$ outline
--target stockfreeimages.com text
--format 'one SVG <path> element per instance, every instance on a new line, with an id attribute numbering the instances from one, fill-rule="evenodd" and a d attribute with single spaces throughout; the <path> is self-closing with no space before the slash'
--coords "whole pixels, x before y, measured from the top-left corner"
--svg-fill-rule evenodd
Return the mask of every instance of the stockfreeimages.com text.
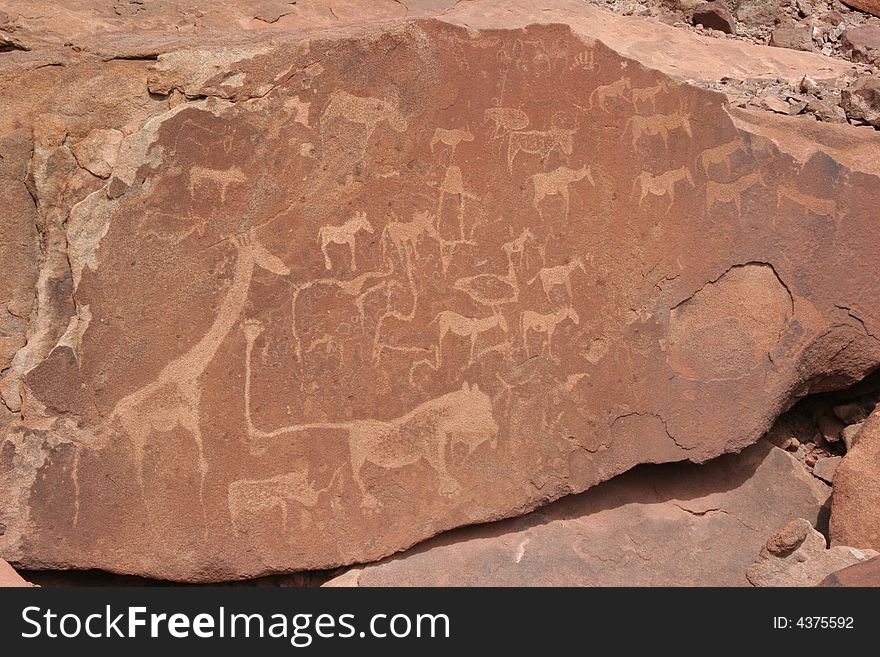
<path id="1" fill-rule="evenodd" d="M 450 638 L 450 618 L 445 614 L 373 614 L 360 630 L 354 614 L 319 614 L 301 613 L 290 615 L 279 613 L 231 613 L 221 606 L 213 613 L 200 613 L 193 615 L 182 613 L 148 613 L 147 607 L 139 606 L 126 607 L 123 612 L 113 611 L 108 604 L 102 612 L 86 614 L 70 613 L 60 614 L 34 605 L 23 609 L 22 618 L 28 629 L 22 633 L 22 638 L 34 638 L 42 636 L 53 638 L 74 638 L 78 637 L 101 638 L 136 638 L 169 636 L 175 638 L 266 638 L 287 639 L 294 647 L 307 647 L 317 638 L 440 638 Z"/>

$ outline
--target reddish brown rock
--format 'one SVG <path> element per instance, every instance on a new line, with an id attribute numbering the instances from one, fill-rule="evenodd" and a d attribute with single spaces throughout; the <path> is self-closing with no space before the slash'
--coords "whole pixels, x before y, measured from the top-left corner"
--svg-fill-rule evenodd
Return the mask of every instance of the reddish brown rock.
<path id="1" fill-rule="evenodd" d="M 847 28 L 842 37 L 842 43 L 849 51 L 854 61 L 869 63 L 873 62 L 880 61 L 880 26 L 871 23 L 871 25 L 855 26 Z"/>
<path id="2" fill-rule="evenodd" d="M 737 20 L 742 24 L 753 26 L 758 26 L 773 25 L 779 22 L 783 11 L 783 6 L 787 6 L 790 4 L 784 0 L 739 0 L 732 4 Z"/>
<path id="3" fill-rule="evenodd" d="M 711 0 L 713 1 L 703 3 L 695 7 L 692 14 L 692 23 L 729 34 L 736 34 L 736 22 L 725 2 L 718 0 Z"/>
<path id="4" fill-rule="evenodd" d="M 789 49 L 807 51 L 813 50 L 812 31 L 812 27 L 805 25 L 800 25 L 792 27 L 783 27 L 777 28 L 771 33 L 770 42 L 770 46 Z"/>
<path id="5" fill-rule="evenodd" d="M 823 439 L 831 444 L 840 441 L 840 434 L 846 425 L 826 406 L 822 406 L 818 411 L 815 419 L 817 427 Z"/>
<path id="6" fill-rule="evenodd" d="M 79 165 L 100 178 L 108 178 L 112 172 L 124 136 L 122 132 L 112 129 L 99 129 L 91 131 L 83 140 L 76 143 L 71 147 L 71 151 Z"/>
<path id="7" fill-rule="evenodd" d="M 880 17 L 880 0 L 842 0 L 845 4 L 849 6 L 874 15 Z"/>
<path id="8" fill-rule="evenodd" d="M 880 453 L 880 411 L 875 411 L 863 425 L 855 437 L 849 450 L 837 468 L 834 477 L 832 511 L 830 525 L 830 537 L 833 545 L 850 545 L 855 547 L 880 549 Z"/>
<path id="9" fill-rule="evenodd" d="M 577 0 L 553 0 L 541 9 L 520 0 L 499 6 L 487 1 L 428 7 L 439 19 L 367 23 L 405 13 L 400 4 L 340 3 L 338 29 L 321 31 L 334 17 L 316 2 L 241 34 L 241 5 L 219 4 L 190 25 L 191 35 L 135 33 L 134 26 L 157 27 L 157 5 L 129 17 L 60 9 L 68 37 L 37 9 L 31 24 L 46 31 L 33 51 L 3 53 L 0 69 L 9 109 L 0 116 L 3 179 L 13 181 L 2 249 L 16 269 L 1 281 L 5 303 L 0 458 L 0 554 L 29 568 L 97 568 L 171 579 L 211 581 L 379 559 L 448 528 L 514 515 L 616 476 L 640 463 L 711 459 L 752 444 L 797 396 L 854 382 L 880 363 L 876 215 L 879 138 L 871 132 L 731 107 L 725 96 L 700 86 L 731 74 L 789 80 L 836 76 L 845 66 L 817 56 L 720 40 L 601 12 Z M 119 147 L 104 148 L 111 130 L 125 135 Z"/>
<path id="10" fill-rule="evenodd" d="M 832 457 L 826 457 L 818 458 L 813 468 L 813 474 L 827 483 L 832 484 L 836 470 L 841 461 L 841 457 L 837 456 Z"/>
<path id="11" fill-rule="evenodd" d="M 821 582 L 820 586 L 831 587 L 880 587 L 880 556 L 875 558 L 846 567 L 829 575 Z"/>
<path id="12" fill-rule="evenodd" d="M 876 127 L 880 127 L 880 76 L 866 76 L 858 79 L 849 87 L 841 92 L 842 104 L 848 118 L 860 120 L 870 124 Z"/>
<path id="13" fill-rule="evenodd" d="M 746 575 L 750 583 L 756 586 L 816 586 L 832 573 L 857 563 L 863 562 L 878 556 L 875 550 L 863 550 L 842 546 L 826 547 L 825 537 L 813 528 L 812 523 L 802 518 L 790 522 L 771 537 L 762 549 L 758 559 L 748 570 Z"/>
<path id="14" fill-rule="evenodd" d="M 793 457 L 764 442 L 736 455 L 728 455 L 704 465 L 644 466 L 584 493 L 558 502 L 522 518 L 448 532 L 396 557 L 346 572 L 324 586 L 558 586 L 693 585 L 748 586 L 745 574 L 769 534 L 802 512 L 816 522 L 827 499 L 828 487 L 809 476 Z M 770 498 L 765 493 L 770 488 L 779 493 Z"/>
<path id="15" fill-rule="evenodd" d="M 32 585 L 20 576 L 7 562 L 0 558 L 0 588 L 7 587 L 30 587 Z"/>

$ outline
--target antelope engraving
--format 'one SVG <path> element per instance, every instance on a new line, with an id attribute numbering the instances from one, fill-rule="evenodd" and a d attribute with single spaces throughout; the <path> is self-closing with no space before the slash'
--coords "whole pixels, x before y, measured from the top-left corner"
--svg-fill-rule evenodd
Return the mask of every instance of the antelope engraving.
<path id="1" fill-rule="evenodd" d="M 521 110 L 513 108 L 497 107 L 485 109 L 484 116 L 484 123 L 491 121 L 495 125 L 489 137 L 493 139 L 501 136 L 502 132 L 507 132 L 517 130 L 523 130 L 527 128 L 529 124 L 529 117 Z"/>
<path id="2" fill-rule="evenodd" d="M 320 494 L 327 492 L 336 484 L 339 476 L 338 469 L 332 476 L 327 486 L 318 489 L 308 477 L 308 466 L 303 462 L 296 470 L 265 479 L 248 480 L 244 479 L 231 482 L 227 488 L 227 499 L 233 526 L 238 531 L 245 531 L 258 524 L 259 520 L 253 517 L 257 514 L 279 510 L 281 515 L 281 527 L 283 532 L 288 533 L 290 505 L 295 503 L 304 507 L 314 508 L 318 504 Z"/>
<path id="3" fill-rule="evenodd" d="M 668 141 L 669 133 L 680 128 L 691 138 L 692 132 L 689 118 L 680 112 L 670 114 L 656 114 L 648 117 L 636 115 L 629 118 L 624 131 L 630 130 L 632 134 L 632 144 L 634 148 L 638 146 L 638 142 L 644 135 L 661 137 L 665 147 L 668 147 Z"/>
<path id="4" fill-rule="evenodd" d="M 730 183 L 720 183 L 715 181 L 709 180 L 706 185 L 706 211 L 709 212 L 716 203 L 720 203 L 724 204 L 734 202 L 738 216 L 741 211 L 741 197 L 743 192 L 755 185 L 767 186 L 762 172 L 759 172 L 748 174 Z"/>
<path id="5" fill-rule="evenodd" d="M 434 225 L 435 217 L 429 211 L 416 212 L 410 222 L 393 221 L 387 224 L 381 235 L 383 263 L 389 264 L 387 246 L 389 242 L 394 248 L 400 262 L 406 266 L 410 266 L 413 257 L 417 255 L 417 245 L 420 238 L 424 235 L 429 237 L 438 242 L 443 242 Z"/>
<path id="6" fill-rule="evenodd" d="M 690 171 L 686 166 L 665 172 L 659 175 L 644 171 L 635 179 L 633 187 L 634 193 L 636 186 L 640 186 L 639 206 L 641 206 L 645 198 L 649 195 L 662 196 L 667 195 L 671 199 L 667 210 L 674 205 L 675 185 L 681 181 L 688 181 L 692 187 L 696 186 Z"/>
<path id="7" fill-rule="evenodd" d="M 322 135 L 324 134 L 325 124 L 329 119 L 341 119 L 364 126 L 366 130 L 365 142 L 368 142 L 376 128 L 381 122 L 387 122 L 391 128 L 398 132 L 405 132 L 409 124 L 406 118 L 398 109 L 396 103 L 383 99 L 357 96 L 338 89 L 333 92 L 320 120 Z"/>
<path id="8" fill-rule="evenodd" d="M 726 143 L 704 150 L 700 157 L 702 166 L 707 177 L 709 176 L 711 167 L 715 165 L 724 165 L 726 176 L 731 173 L 730 157 L 741 149 L 741 143 L 736 139 Z"/>
<path id="9" fill-rule="evenodd" d="M 442 359 L 442 344 L 444 337 L 450 333 L 460 337 L 470 339 L 469 365 L 473 364 L 476 344 L 477 340 L 481 334 L 497 328 L 507 334 L 508 326 L 502 314 L 496 311 L 492 316 L 482 318 L 465 317 L 453 311 L 441 311 L 428 325 L 438 324 L 439 332 L 437 353 L 438 367 Z"/>
<path id="10" fill-rule="evenodd" d="M 508 168 L 511 173 L 516 155 L 521 152 L 538 156 L 543 162 L 555 149 L 565 155 L 571 155 L 573 151 L 575 129 L 570 129 L 551 125 L 551 129 L 544 131 L 530 131 L 512 132 L 509 137 L 507 162 Z"/>
<path id="11" fill-rule="evenodd" d="M 356 236 L 360 232 L 374 233 L 374 228 L 367 219 L 365 212 L 356 212 L 353 217 L 340 226 L 327 225 L 320 228 L 318 234 L 321 250 L 324 256 L 326 270 L 332 269 L 332 262 L 329 255 L 328 248 L 329 244 L 347 244 L 350 250 L 351 270 L 356 272 Z"/>
<path id="12" fill-rule="evenodd" d="M 567 264 L 542 268 L 528 283 L 529 286 L 537 280 L 540 280 L 545 295 L 549 301 L 553 301 L 549 293 L 557 286 L 564 286 L 570 300 L 572 297 L 571 276 L 576 269 L 580 269 L 583 273 L 587 273 L 581 256 L 577 256 Z"/>
<path id="13" fill-rule="evenodd" d="M 514 255 L 518 256 L 518 266 L 521 267 L 526 256 L 526 247 L 531 243 L 539 244 L 536 248 L 540 254 L 543 263 L 545 247 L 539 241 L 529 228 L 524 228 L 519 237 L 503 244 L 502 249 L 510 262 Z"/>
<path id="14" fill-rule="evenodd" d="M 524 311 L 521 316 L 521 333 L 524 346 L 528 354 L 528 341 L 529 333 L 533 331 L 544 334 L 541 350 L 542 355 L 546 345 L 549 359 L 555 360 L 552 351 L 552 338 L 557 327 L 566 319 L 570 319 L 575 325 L 579 324 L 579 316 L 571 306 L 558 309 L 555 313 L 543 314 L 528 310 Z"/>
<path id="15" fill-rule="evenodd" d="M 235 183 L 246 184 L 249 180 L 242 171 L 236 167 L 223 170 L 212 169 L 197 165 L 195 165 L 189 168 L 189 177 L 188 190 L 191 196 L 193 196 L 197 187 L 201 187 L 208 183 L 215 185 L 219 190 L 221 203 L 225 203 L 228 189 L 230 185 Z"/>
<path id="16" fill-rule="evenodd" d="M 608 100 L 614 98 L 622 100 L 626 100 L 625 93 L 632 88 L 629 78 L 622 78 L 607 85 L 602 85 L 598 87 L 590 94 L 589 101 L 589 107 L 592 108 L 598 100 L 598 105 L 604 112 L 608 113 L 607 104 Z"/>
<path id="17" fill-rule="evenodd" d="M 656 108 L 656 97 L 661 93 L 665 91 L 667 86 L 662 81 L 652 87 L 634 88 L 631 91 L 631 97 L 634 107 L 641 103 L 644 104 L 650 101 L 651 109 L 654 112 Z"/>
<path id="18" fill-rule="evenodd" d="M 430 142 L 430 148 L 433 155 L 435 147 L 439 142 L 449 147 L 449 156 L 450 162 L 454 157 L 455 151 L 458 145 L 462 142 L 473 142 L 474 136 L 469 130 L 451 129 L 441 128 L 437 127 Z"/>
<path id="19" fill-rule="evenodd" d="M 558 195 L 562 197 L 564 206 L 564 216 L 568 218 L 570 205 L 570 192 L 569 187 L 572 183 L 581 181 L 586 177 L 591 184 L 595 184 L 591 174 L 589 166 L 585 165 L 578 169 L 572 169 L 566 166 L 561 166 L 549 173 L 539 172 L 530 177 L 534 185 L 533 207 L 540 212 L 539 204 L 545 197 Z"/>

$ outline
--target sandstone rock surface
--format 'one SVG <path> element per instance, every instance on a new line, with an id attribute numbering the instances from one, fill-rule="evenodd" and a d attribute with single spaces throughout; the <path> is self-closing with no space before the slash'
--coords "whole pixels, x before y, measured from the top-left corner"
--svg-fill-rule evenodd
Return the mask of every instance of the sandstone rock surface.
<path id="1" fill-rule="evenodd" d="M 728 455 L 704 465 L 643 466 L 578 496 L 569 497 L 521 518 L 456 530 L 428 541 L 399 556 L 344 573 L 324 586 L 681 586 L 692 585 L 749 586 L 745 574 L 769 535 L 802 512 L 815 523 L 821 516 L 829 489 L 809 475 L 791 455 L 762 441 L 738 455 Z"/>
<path id="2" fill-rule="evenodd" d="M 854 547 L 880 549 L 880 453 L 880 411 L 875 411 L 863 424 L 853 440 L 851 448 L 840 462 L 834 475 L 833 502 L 830 524 L 830 537 L 833 545 L 850 545 Z"/>
<path id="3" fill-rule="evenodd" d="M 15 588 L 28 587 L 33 586 L 20 576 L 7 562 L 0 558 L 0 588 L 5 587 L 13 587 Z"/>
<path id="4" fill-rule="evenodd" d="M 244 20 L 242 4 L 221 3 L 199 17 L 186 2 L 168 4 L 193 27 L 182 37 L 145 8 L 132 14 L 58 7 L 55 22 L 7 2 L 24 49 L 0 54 L 0 90 L 9 108 L 0 116 L 1 174 L 8 197 L 0 227 L 0 255 L 10 274 L 0 279 L 0 523 L 0 555 L 27 568 L 93 568 L 178 580 L 213 581 L 374 560 L 452 527 L 511 516 L 610 479 L 640 463 L 707 460 L 749 446 L 797 396 L 857 380 L 880 363 L 877 212 L 880 139 L 874 133 L 731 107 L 724 96 L 701 86 L 730 75 L 788 79 L 835 77 L 845 65 L 819 56 L 704 37 L 605 13 L 575 1 L 516 2 L 418 3 L 420 18 L 406 18 L 401 3 L 296 4 L 290 14 L 271 6 Z"/>

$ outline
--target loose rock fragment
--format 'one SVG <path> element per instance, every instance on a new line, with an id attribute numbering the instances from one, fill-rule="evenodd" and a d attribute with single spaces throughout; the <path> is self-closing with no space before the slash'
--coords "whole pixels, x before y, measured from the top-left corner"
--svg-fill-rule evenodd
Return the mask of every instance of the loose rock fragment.
<path id="1" fill-rule="evenodd" d="M 720 0 L 714 0 L 709 2 L 705 2 L 695 7 L 692 16 L 692 23 L 695 25 L 702 25 L 707 28 L 729 34 L 736 34 L 736 21 L 725 3 Z"/>
<path id="2" fill-rule="evenodd" d="M 796 50 L 809 51 L 813 51 L 812 29 L 803 25 L 796 27 L 783 27 L 775 29 L 771 34 L 770 43 L 771 46 Z"/>
<path id="3" fill-rule="evenodd" d="M 872 76 L 866 76 L 859 79 L 849 87 L 842 92 L 842 105 L 848 118 L 861 120 L 876 127 L 880 127 L 880 77 Z"/>
<path id="4" fill-rule="evenodd" d="M 873 550 L 860 550 L 849 547 L 838 546 L 827 549 L 824 536 L 814 529 L 809 521 L 802 519 L 796 519 L 787 524 L 769 539 L 761 551 L 759 558 L 747 571 L 746 575 L 750 583 L 755 586 L 817 586 L 830 574 L 848 566 L 876 557 L 878 553 Z"/>
<path id="5" fill-rule="evenodd" d="M 848 440 L 848 450 L 834 474 L 833 497 L 830 525 L 830 536 L 832 545 L 850 545 L 855 547 L 880 549 L 880 492 L 880 411 L 875 411 L 862 425 L 854 437 L 847 439 L 847 431 L 860 425 L 852 425 L 844 431 L 844 440 Z"/>
<path id="6" fill-rule="evenodd" d="M 836 470 L 842 458 L 836 455 L 835 457 L 826 457 L 818 458 L 813 467 L 813 474 L 827 483 L 832 484 Z"/>

